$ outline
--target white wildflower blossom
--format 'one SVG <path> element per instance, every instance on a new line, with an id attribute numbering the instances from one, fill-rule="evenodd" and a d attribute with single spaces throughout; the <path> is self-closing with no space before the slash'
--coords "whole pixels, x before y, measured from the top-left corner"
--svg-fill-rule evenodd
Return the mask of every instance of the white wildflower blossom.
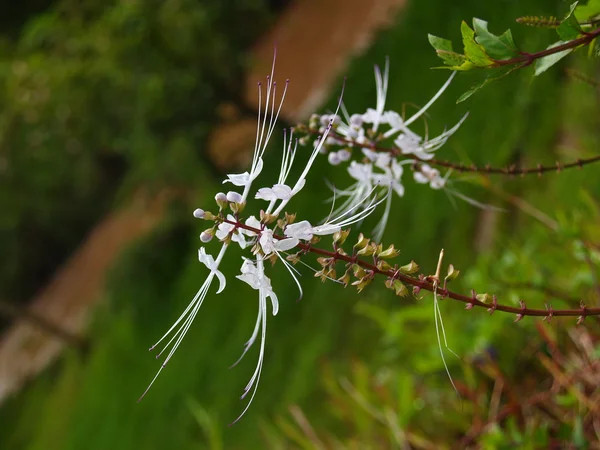
<path id="1" fill-rule="evenodd" d="M 246 247 L 246 241 L 243 233 L 236 226 L 231 223 L 223 222 L 218 225 L 216 233 L 216 237 L 220 240 L 224 239 L 230 235 L 232 241 L 238 243 L 242 249 Z M 236 220 L 235 217 L 230 214 L 226 217 L 230 222 L 234 222 Z"/>
<path id="2" fill-rule="evenodd" d="M 248 409 L 255 395 L 263 365 L 266 335 L 267 299 L 271 299 L 273 315 L 277 314 L 279 307 L 278 299 L 271 285 L 270 278 L 265 274 L 264 259 L 279 260 L 294 279 L 302 298 L 302 288 L 298 278 L 299 273 L 281 253 L 303 245 L 302 241 L 316 234 L 330 234 L 340 227 L 353 222 L 353 214 L 346 214 L 315 228 L 306 221 L 300 221 L 297 225 L 305 223 L 310 227 L 302 232 L 298 227 L 298 236 L 276 234 L 275 230 L 286 225 L 289 232 L 295 228 L 293 223 L 281 225 L 273 220 L 281 214 L 288 203 L 304 188 L 308 174 L 330 134 L 332 127 L 342 122 L 337 112 L 323 120 L 322 132 L 297 179 L 291 182 L 287 179 L 296 160 L 297 140 L 285 133 L 280 172 L 276 183 L 258 188 L 252 186 L 263 170 L 263 157 L 276 123 L 287 88 L 287 83 L 280 100 L 276 103 L 276 83 L 273 78 L 274 72 L 273 68 L 266 84 L 266 95 L 263 102 L 262 87 L 259 83 L 259 111 L 255 146 L 250 170 L 239 174 L 229 174 L 224 182 L 243 188 L 242 193 L 236 191 L 220 192 L 214 197 L 220 210 L 216 216 L 198 208 L 193 212 L 194 217 L 214 221 L 213 226 L 201 233 L 201 240 L 206 243 L 215 237 L 222 242 L 221 250 L 215 259 L 202 246 L 198 252 L 199 261 L 210 270 L 201 288 L 175 323 L 152 348 L 169 338 L 159 357 L 167 350 L 170 350 L 161 367 L 144 394 L 148 391 L 176 350 L 189 329 L 210 289 L 214 279 L 219 281 L 218 294 L 226 287 L 225 277 L 219 268 L 229 244 L 236 243 L 243 250 L 251 246 L 255 260 L 245 259 L 237 278 L 259 292 L 259 311 L 254 331 L 245 346 L 242 357 L 261 334 L 261 340 L 258 363 L 254 373 L 244 391 L 243 398 L 251 391 L 252 395 L 237 421 Z M 247 216 L 245 220 L 239 215 L 247 208 L 246 203 L 252 191 L 257 199 L 269 202 L 267 208 L 261 211 L 260 220 L 254 215 Z M 345 161 L 352 155 L 346 150 L 338 152 L 339 158 Z M 363 210 L 357 217 L 363 218 L 367 213 Z M 285 214 L 285 220 L 295 216 Z M 333 142 L 338 145 L 341 141 L 336 138 Z M 231 210 L 232 214 L 227 214 L 226 210 Z"/>
<path id="3" fill-rule="evenodd" d="M 200 247 L 198 254 L 199 261 L 205 265 L 210 271 L 212 275 L 216 276 L 219 281 L 219 287 L 217 291 L 217 294 L 222 292 L 226 286 L 226 280 L 222 272 L 218 270 L 218 263 L 214 260 L 213 255 L 207 254 L 204 247 Z"/>
<path id="4" fill-rule="evenodd" d="M 346 189 L 333 188 L 335 200 L 341 197 L 342 201 L 335 211 L 335 215 L 358 206 L 364 201 L 366 193 L 378 186 L 378 198 L 386 198 L 384 213 L 374 231 L 376 241 L 381 238 L 391 210 L 392 194 L 403 197 L 405 190 L 402 180 L 405 164 L 413 166 L 415 161 L 431 161 L 436 153 L 459 128 L 468 115 L 463 116 L 457 124 L 435 137 L 421 136 L 410 128 L 418 119 L 423 117 L 432 105 L 436 102 L 449 86 L 455 75 L 455 71 L 428 102 L 414 114 L 407 119 L 394 110 L 386 110 L 389 76 L 389 59 L 386 58 L 384 70 L 375 65 L 376 101 L 376 108 L 369 108 L 363 113 L 349 113 L 344 104 L 341 105 L 342 117 L 335 115 L 327 114 L 311 119 L 313 130 L 316 123 L 320 123 L 319 133 L 323 130 L 324 124 L 335 116 L 333 130 L 320 150 L 325 153 L 330 164 L 336 166 L 349 162 L 347 170 L 354 183 Z M 432 189 L 445 188 L 446 178 L 440 177 L 427 182 Z M 365 159 L 359 157 L 356 151 L 351 151 L 359 147 Z M 388 142 L 388 151 L 383 150 L 387 147 L 381 144 Z M 363 209 L 369 203 L 363 203 Z"/>
<path id="5" fill-rule="evenodd" d="M 285 231 L 285 236 L 291 238 L 308 241 L 312 239 L 313 235 L 313 226 L 306 220 L 304 220 L 299 222 L 290 224 L 286 226 Z"/>
<path id="6" fill-rule="evenodd" d="M 414 172 L 413 176 L 416 182 L 422 184 L 429 184 L 431 188 L 436 190 L 441 189 L 445 186 L 446 178 L 441 176 L 439 170 L 433 168 L 426 164 L 421 164 L 419 170 Z"/>
<path id="7" fill-rule="evenodd" d="M 245 343 L 243 352 L 239 359 L 232 365 L 234 366 L 242 359 L 249 349 L 254 344 L 260 332 L 261 337 L 259 355 L 256 368 L 250 380 L 247 384 L 241 397 L 242 399 L 246 397 L 249 392 L 252 392 L 247 405 L 238 417 L 233 423 L 237 422 L 246 412 L 250 406 L 253 400 L 257 390 L 263 365 L 266 341 L 267 309 L 267 298 L 271 299 L 273 317 L 277 314 L 279 307 L 278 299 L 271 286 L 271 282 L 264 272 L 264 265 L 262 257 L 257 256 L 256 260 L 256 264 L 245 258 L 241 268 L 241 274 L 236 277 L 246 283 L 253 289 L 258 291 L 259 295 L 259 306 L 257 320 L 252 334 L 249 340 Z"/>
<path id="8" fill-rule="evenodd" d="M 265 229 L 260 233 L 259 243 L 262 250 L 266 256 L 283 251 L 287 251 L 297 246 L 299 242 L 298 239 L 291 238 L 278 240 L 274 238 L 273 231 L 269 229 Z"/>

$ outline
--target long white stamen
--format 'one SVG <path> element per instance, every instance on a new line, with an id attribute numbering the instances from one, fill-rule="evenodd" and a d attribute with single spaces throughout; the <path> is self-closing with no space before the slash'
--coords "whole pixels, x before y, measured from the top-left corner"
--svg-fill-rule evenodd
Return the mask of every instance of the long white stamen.
<path id="1" fill-rule="evenodd" d="M 405 126 L 409 126 L 411 124 L 427 111 L 427 110 L 443 93 L 449 85 L 455 76 L 457 72 L 455 70 L 444 84 L 426 105 L 421 108 L 421 109 L 404 123 Z"/>
<path id="2" fill-rule="evenodd" d="M 259 353 L 259 357 L 255 371 L 248 384 L 247 384 L 241 397 L 243 399 L 252 390 L 251 396 L 246 406 L 241 413 L 230 425 L 232 425 L 239 421 L 249 408 L 256 394 L 261 374 L 264 357 L 264 353 L 266 338 L 266 314 L 267 310 L 266 301 L 266 294 L 263 287 L 259 288 L 259 313 L 261 316 L 260 320 L 262 325 L 261 340 L 261 344 Z M 264 269 L 263 262 L 261 257 L 257 257 L 257 267 L 260 273 L 264 273 Z"/>
<path id="3" fill-rule="evenodd" d="M 181 315 L 169 329 L 149 350 L 153 350 L 173 332 L 182 321 L 184 322 L 181 326 L 169 340 L 157 356 L 158 359 L 164 353 L 166 349 L 172 346 L 170 351 L 161 366 L 157 373 L 147 388 L 138 400 L 138 402 L 146 395 L 156 380 L 179 346 L 189 329 L 205 299 L 219 266 L 224 256 L 228 246 L 224 243 L 215 262 L 215 270 L 210 272 L 205 281 L 192 300 Z"/>
<path id="4" fill-rule="evenodd" d="M 294 273 L 295 272 L 299 275 L 301 275 L 299 271 L 294 267 L 286 260 L 281 256 L 279 252 L 276 252 L 277 255 L 291 275 L 295 282 L 299 290 L 300 295 L 298 299 L 298 301 L 302 299 L 303 295 L 303 290 L 301 285 L 298 279 Z"/>
<path id="5" fill-rule="evenodd" d="M 439 308 L 437 297 L 437 282 L 434 287 L 434 319 L 435 323 L 438 346 L 445 370 L 452 385 L 455 391 L 459 394 L 459 392 L 453 380 L 446 362 L 441 343 L 439 328 L 440 324 L 444 338 L 445 344 L 447 349 L 455 355 L 457 355 L 448 348 L 446 338 L 445 332 L 441 315 Z M 438 326 L 438 319 L 440 323 Z"/>
<path id="6" fill-rule="evenodd" d="M 385 209 L 383 214 L 379 222 L 373 231 L 374 237 L 375 242 L 380 242 L 383 236 L 387 223 L 390 214 L 393 195 L 392 194 L 392 187 L 390 183 L 386 196 L 387 200 Z"/>
<path id="7" fill-rule="evenodd" d="M 230 368 L 234 367 L 242 360 L 244 356 L 251 347 L 255 341 L 259 331 L 261 323 L 261 313 L 259 308 L 259 310 L 257 318 L 253 332 L 250 338 L 244 345 L 244 349 L 241 355 L 236 362 L 231 365 Z"/>
<path id="8" fill-rule="evenodd" d="M 326 139 L 332 128 L 333 124 L 333 119 L 331 119 L 328 125 L 313 151 L 309 159 L 305 168 L 299 177 L 293 189 L 294 191 L 298 191 L 301 187 L 307 175 L 320 151 L 321 148 L 324 144 Z M 290 200 L 283 200 L 279 207 L 275 210 L 274 214 L 276 215 L 280 213 Z M 335 111 L 335 115 L 337 115 L 340 108 L 343 96 L 345 86 L 345 82 L 342 89 L 337 107 Z"/>

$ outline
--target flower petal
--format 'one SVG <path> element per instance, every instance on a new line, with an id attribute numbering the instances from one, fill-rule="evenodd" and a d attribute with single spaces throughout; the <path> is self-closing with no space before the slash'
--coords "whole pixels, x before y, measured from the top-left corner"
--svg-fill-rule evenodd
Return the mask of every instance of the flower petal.
<path id="1" fill-rule="evenodd" d="M 272 189 L 272 191 L 276 197 L 277 199 L 286 200 L 292 197 L 292 189 L 288 186 L 284 184 L 275 184 Z"/>
<path id="2" fill-rule="evenodd" d="M 274 246 L 277 251 L 287 251 L 292 249 L 298 245 L 300 241 L 298 240 L 300 239 L 292 238 L 288 238 L 286 239 L 280 240 L 276 242 Z"/>
<path id="3" fill-rule="evenodd" d="M 245 172 L 241 174 L 228 174 L 226 179 L 223 182 L 223 184 L 229 182 L 237 186 L 246 186 L 248 183 L 250 179 L 250 174 L 247 172 Z"/>
<path id="4" fill-rule="evenodd" d="M 277 197 L 272 188 L 260 188 L 257 192 L 255 196 L 256 199 L 261 199 L 267 201 L 273 201 L 277 199 Z"/>
<path id="5" fill-rule="evenodd" d="M 305 186 L 306 180 L 307 179 L 302 179 L 298 181 L 291 194 L 291 196 L 295 195 Z"/>
<path id="6" fill-rule="evenodd" d="M 225 288 L 226 286 L 226 281 L 225 277 L 222 272 L 218 270 L 214 270 L 213 272 L 216 276 L 219 281 L 219 289 L 217 290 L 217 294 L 221 293 Z"/>
<path id="7" fill-rule="evenodd" d="M 419 172 L 415 172 L 413 175 L 416 182 L 420 184 L 424 184 L 429 182 L 429 180 L 423 173 Z"/>
<path id="8" fill-rule="evenodd" d="M 279 309 L 279 305 L 278 298 L 274 292 L 273 290 L 269 290 L 268 292 L 267 290 L 267 297 L 268 295 L 271 299 L 272 304 L 273 312 L 272 311 L 273 316 L 277 315 Z"/>
<path id="9" fill-rule="evenodd" d="M 253 180 L 258 177 L 258 175 L 262 172 L 263 166 L 263 162 L 262 158 L 259 157 L 256 165 L 252 171 L 252 173 L 250 177 L 249 176 L 250 180 Z"/>

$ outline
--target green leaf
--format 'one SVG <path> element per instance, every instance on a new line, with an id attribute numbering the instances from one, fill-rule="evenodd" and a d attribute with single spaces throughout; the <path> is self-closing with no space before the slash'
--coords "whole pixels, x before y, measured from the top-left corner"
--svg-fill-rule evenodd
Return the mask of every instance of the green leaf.
<path id="1" fill-rule="evenodd" d="M 539 75 L 555 64 L 571 52 L 574 50 L 572 49 L 568 49 L 557 53 L 546 56 L 537 60 L 534 65 L 535 71 L 535 76 Z M 562 41 L 557 41 L 549 46 L 547 49 L 550 49 L 566 43 Z"/>
<path id="2" fill-rule="evenodd" d="M 459 67 L 463 65 L 466 62 L 468 62 L 465 56 L 454 52 L 449 52 L 438 50 L 436 52 L 440 58 L 444 61 L 444 63 L 453 67 L 448 67 L 455 70 L 469 70 L 467 69 L 460 69 Z"/>
<path id="3" fill-rule="evenodd" d="M 440 50 L 449 52 L 453 52 L 452 42 L 449 40 L 442 38 L 436 36 L 431 34 L 428 34 L 428 39 L 430 43 L 435 50 Z"/>
<path id="4" fill-rule="evenodd" d="M 506 60 L 518 56 L 519 52 L 514 42 L 511 31 L 508 30 L 500 36 L 496 36 L 488 31 L 488 23 L 485 21 L 474 17 L 473 22 L 474 29 L 477 35 L 476 40 L 485 50 L 488 55 L 497 60 Z"/>
<path id="5" fill-rule="evenodd" d="M 597 37 L 590 43 L 589 48 L 588 56 L 592 57 L 600 57 L 600 41 Z"/>
<path id="6" fill-rule="evenodd" d="M 569 12 L 565 18 L 561 23 L 557 29 L 557 32 L 562 41 L 568 41 L 573 40 L 577 38 L 581 35 L 583 31 L 580 26 L 574 14 L 575 9 L 577 6 L 578 2 L 576 2 L 571 5 Z"/>
<path id="7" fill-rule="evenodd" d="M 575 13 L 575 17 L 580 21 L 586 21 L 600 14 L 600 0 L 589 0 L 586 5 L 580 5 L 576 8 Z"/>
<path id="8" fill-rule="evenodd" d="M 492 65 L 493 61 L 487 54 L 483 47 L 476 42 L 474 38 L 475 33 L 464 20 L 461 24 L 461 31 L 464 48 L 464 53 L 468 60 L 476 66 L 481 67 L 486 67 Z"/>
<path id="9" fill-rule="evenodd" d="M 466 100 L 470 97 L 475 93 L 486 85 L 492 82 L 500 79 L 506 76 L 513 71 L 523 66 L 521 65 L 515 65 L 513 66 L 507 66 L 503 67 L 490 71 L 484 79 L 472 86 L 469 90 L 462 94 L 456 102 L 457 104 L 462 102 Z"/>
<path id="10" fill-rule="evenodd" d="M 464 55 L 454 52 L 451 41 L 429 34 L 428 39 L 433 48 L 435 49 L 437 54 L 445 63 L 453 68 L 460 66 L 466 61 L 466 57 Z"/>

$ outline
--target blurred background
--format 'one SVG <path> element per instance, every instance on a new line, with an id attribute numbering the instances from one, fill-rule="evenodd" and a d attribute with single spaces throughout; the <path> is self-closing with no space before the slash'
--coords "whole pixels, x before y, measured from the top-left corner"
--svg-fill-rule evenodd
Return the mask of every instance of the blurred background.
<path id="1" fill-rule="evenodd" d="M 320 284 L 307 269 L 303 282 L 305 297 L 298 303 L 295 284 L 279 266 L 271 277 L 282 307 L 269 322 L 266 359 L 257 395 L 248 413 L 234 427 L 226 427 L 246 406 L 238 399 L 256 364 L 254 351 L 230 371 L 252 330 L 256 315 L 256 292 L 235 287 L 208 298 L 180 348 L 142 403 L 135 403 L 160 366 L 147 349 L 169 328 L 204 280 L 206 269 L 196 261 L 202 225 L 191 214 L 196 207 L 210 207 L 226 173 L 246 168 L 255 137 L 256 81 L 268 75 L 274 44 L 278 48 L 277 79 L 291 78 L 289 94 L 264 172 L 275 178 L 283 128 L 335 107 L 343 78 L 347 77 L 344 101 L 350 111 L 360 112 L 375 105 L 373 66 L 390 57 L 389 110 L 425 104 L 449 74 L 429 69 L 440 64 L 427 41 L 427 33 L 450 38 L 459 46 L 459 23 L 475 16 L 489 21 L 493 33 L 511 28 L 520 47 L 534 52 L 555 41 L 553 30 L 527 28 L 514 22 L 523 15 L 563 16 L 569 5 L 560 1 L 327 0 L 161 0 L 25 0 L 0 6 L 0 256 L 0 448 L 4 449 L 441 448 L 597 448 L 600 432 L 598 321 L 553 320 L 549 325 L 530 318 L 513 325 L 514 317 L 472 310 L 453 302 L 441 303 L 450 348 L 460 357 L 445 356 L 459 393 L 455 393 L 443 367 L 436 338 L 431 297 L 401 299 L 375 283 L 361 294 L 332 283 Z M 455 176 L 455 189 L 483 203 L 503 207 L 506 213 L 479 209 L 406 179 L 406 196 L 396 200 L 384 240 L 402 249 L 401 262 L 418 261 L 424 273 L 433 273 L 440 248 L 461 273 L 454 290 L 498 293 L 503 303 L 560 307 L 598 306 L 600 291 L 600 179 L 596 165 L 581 169 L 524 178 Z M 535 79 L 526 69 L 490 86 L 462 105 L 454 102 L 475 80 L 469 75 L 460 76 L 430 111 L 428 127 L 437 134 L 470 110 L 470 118 L 439 153 L 441 158 L 464 163 L 532 166 L 595 156 L 600 142 L 598 64 L 582 51 Z M 333 171 L 324 159 L 318 162 L 305 191 L 292 205 L 301 217 L 316 221 L 328 213 L 326 177 L 342 186 L 350 183 L 343 170 Z M 231 257 L 222 267 L 232 286 L 240 261 Z"/>

